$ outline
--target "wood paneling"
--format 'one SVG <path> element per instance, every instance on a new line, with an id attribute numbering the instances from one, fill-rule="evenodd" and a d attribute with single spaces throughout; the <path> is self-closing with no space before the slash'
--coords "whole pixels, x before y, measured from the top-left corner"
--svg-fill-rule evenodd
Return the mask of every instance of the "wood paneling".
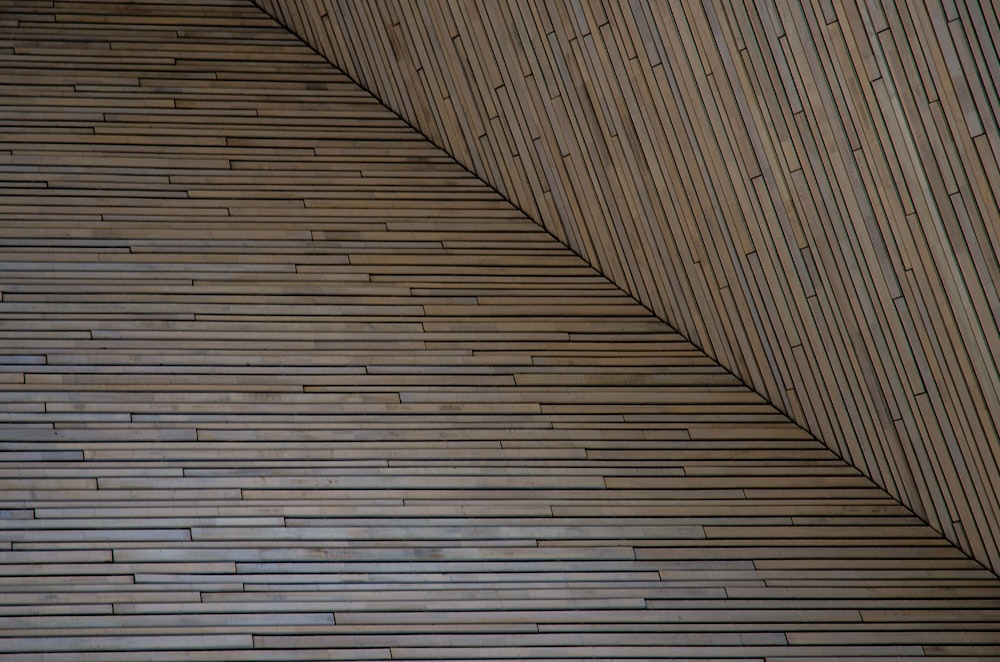
<path id="1" fill-rule="evenodd" d="M 256 0 L 261 5 L 604 273 L 984 564 L 1000 569 L 1000 444 L 997 423 L 1000 418 L 1000 265 L 1000 170 L 998 16 L 992 3 L 796 2 L 531 2 L 527 0 L 368 3 L 349 0 Z"/>
<path id="2" fill-rule="evenodd" d="M 1000 581 L 655 317 L 253 7 L 244 2 L 18 2 L 0 4 L 8 37 L 0 43 L 0 376 L 0 659 L 9 660 L 734 659 L 981 659 L 1000 654 Z"/>

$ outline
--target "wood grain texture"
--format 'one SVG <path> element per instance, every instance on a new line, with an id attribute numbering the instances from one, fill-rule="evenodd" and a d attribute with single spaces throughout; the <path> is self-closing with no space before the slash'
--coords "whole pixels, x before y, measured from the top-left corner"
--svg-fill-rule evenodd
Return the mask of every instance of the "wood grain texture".
<path id="1" fill-rule="evenodd" d="M 0 43 L 0 376 L 0 660 L 373 660 L 515 659 L 974 660 L 1000 654 L 1000 581 L 389 112 L 249 3 L 233 0 L 105 2 L 0 1 L 6 37 Z"/>
<path id="2" fill-rule="evenodd" d="M 998 15 L 992 2 L 809 2 L 605 2 L 449 1 L 255 0 L 606 275 L 975 557 L 995 570 L 1000 568 L 1000 294 L 1000 169 Z"/>

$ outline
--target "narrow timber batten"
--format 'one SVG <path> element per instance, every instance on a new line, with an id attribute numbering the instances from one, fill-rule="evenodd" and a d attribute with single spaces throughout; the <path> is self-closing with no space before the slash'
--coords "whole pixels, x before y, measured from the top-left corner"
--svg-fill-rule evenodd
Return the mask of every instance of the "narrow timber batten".
<path id="1" fill-rule="evenodd" d="M 1000 581 L 642 307 L 249 3 L 221 2 L 0 2 L 0 293 L 0 660 L 767 659 L 986 659 L 1000 654 Z"/>

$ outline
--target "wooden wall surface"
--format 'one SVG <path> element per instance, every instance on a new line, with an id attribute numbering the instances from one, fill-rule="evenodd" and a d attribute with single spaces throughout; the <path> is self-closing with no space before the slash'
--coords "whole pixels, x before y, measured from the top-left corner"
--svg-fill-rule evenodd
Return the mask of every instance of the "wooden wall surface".
<path id="1" fill-rule="evenodd" d="M 0 594 L 0 657 L 3 661 L 556 659 L 849 660 L 974 660 L 1000 657 L 1000 581 L 642 307 L 247 2 L 220 0 L 112 2 L 0 0 Z"/>
<path id="2" fill-rule="evenodd" d="M 998 89 L 1000 28 L 995 4 L 944 0 L 911 3 L 806 1 L 596 2 L 353 0 L 256 0 L 261 5 L 609 277 L 978 559 L 1000 569 L 1000 486 L 998 424 L 1000 417 L 1000 266 Z"/>

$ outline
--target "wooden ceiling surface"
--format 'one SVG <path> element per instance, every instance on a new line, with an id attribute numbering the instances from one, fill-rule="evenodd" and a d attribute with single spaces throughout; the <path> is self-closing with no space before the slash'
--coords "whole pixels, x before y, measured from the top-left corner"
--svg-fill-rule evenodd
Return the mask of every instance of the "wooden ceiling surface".
<path id="1" fill-rule="evenodd" d="M 1000 655 L 1000 582 L 404 124 L 250 4 L 242 2 L 4 2 L 0 8 L 0 403 L 0 660 L 327 660 L 508 659 L 975 660 Z"/>

